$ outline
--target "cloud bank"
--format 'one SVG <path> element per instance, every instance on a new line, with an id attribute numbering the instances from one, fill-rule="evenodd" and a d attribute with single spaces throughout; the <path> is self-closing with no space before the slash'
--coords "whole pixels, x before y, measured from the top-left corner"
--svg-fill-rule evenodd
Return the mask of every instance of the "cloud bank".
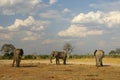
<path id="1" fill-rule="evenodd" d="M 103 31 L 101 30 L 90 30 L 86 27 L 78 25 L 71 25 L 67 30 L 61 31 L 57 34 L 60 36 L 67 37 L 85 37 L 91 35 L 102 35 L 103 33 Z"/>
<path id="2" fill-rule="evenodd" d="M 92 35 L 90 36 L 97 35 L 103 35 L 104 31 L 104 30 L 95 29 L 92 29 L 91 28 L 92 25 L 92 28 L 94 27 L 93 25 L 94 23 L 95 27 L 97 26 L 103 26 L 109 28 L 113 28 L 117 27 L 115 28 L 119 27 L 120 23 L 120 11 L 113 11 L 105 13 L 101 11 L 94 12 L 90 11 L 92 12 L 89 12 L 85 14 L 86 13 L 81 13 L 77 15 L 71 20 L 71 24 L 69 28 L 65 30 L 59 32 L 58 35 L 62 37 L 84 37 L 88 36 Z"/>
<path id="3" fill-rule="evenodd" d="M 9 38 L 7 39 L 18 38 L 18 36 L 20 40 L 36 40 L 40 38 L 44 33 L 43 30 L 44 32 L 45 26 L 46 28 L 49 23 L 48 21 L 35 20 L 32 16 L 27 16 L 29 17 L 23 20 L 19 19 L 16 19 L 12 25 L 4 27 L 2 26 L 1 25 L 0 30 L 2 33 L 0 35 L 1 38 L 4 39 Z"/>
<path id="4" fill-rule="evenodd" d="M 22 14 L 20 13 L 24 14 L 22 13 L 29 13 L 27 14 L 33 13 L 31 12 L 37 9 L 35 8 L 39 7 L 37 5 L 43 2 L 41 1 L 43 0 L 0 0 L 0 9 L 1 7 L 0 12 L 5 15 L 9 15 Z"/>
<path id="5" fill-rule="evenodd" d="M 82 13 L 81 13 L 73 18 L 72 23 L 77 23 L 86 24 L 90 23 L 89 24 L 93 23 L 99 25 L 104 25 L 110 28 L 115 27 L 119 27 L 120 23 L 120 11 L 113 11 L 105 13 L 100 11 L 96 11 L 98 12 L 90 12 L 86 14 Z"/>

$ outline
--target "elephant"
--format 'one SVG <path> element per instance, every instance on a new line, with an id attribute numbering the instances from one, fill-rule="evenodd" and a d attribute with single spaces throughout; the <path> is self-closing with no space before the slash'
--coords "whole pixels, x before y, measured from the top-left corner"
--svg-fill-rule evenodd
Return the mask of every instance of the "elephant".
<path id="1" fill-rule="evenodd" d="M 96 61 L 96 66 L 98 67 L 103 66 L 102 60 L 104 56 L 104 51 L 102 50 L 96 50 L 95 49 L 94 54 Z"/>
<path id="2" fill-rule="evenodd" d="M 19 67 L 20 65 L 21 59 L 24 53 L 23 49 L 14 49 L 13 58 L 13 62 L 12 66 L 14 67 L 14 63 L 16 63 L 16 67 Z"/>
<path id="3" fill-rule="evenodd" d="M 56 60 L 56 64 L 60 64 L 59 59 L 63 59 L 63 64 L 65 65 L 66 64 L 67 54 L 66 52 L 62 51 L 52 51 L 50 59 L 51 64 L 52 63 L 52 59 L 55 58 Z"/>

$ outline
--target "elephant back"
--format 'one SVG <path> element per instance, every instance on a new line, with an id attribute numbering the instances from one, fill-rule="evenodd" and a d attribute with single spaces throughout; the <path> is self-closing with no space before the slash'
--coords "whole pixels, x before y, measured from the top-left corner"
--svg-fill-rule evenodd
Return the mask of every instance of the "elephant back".
<path id="1" fill-rule="evenodd" d="M 104 57 L 104 51 L 102 50 L 96 50 L 94 54 L 96 57 Z"/>
<path id="2" fill-rule="evenodd" d="M 52 51 L 52 55 L 51 53 L 52 57 L 57 57 L 62 58 L 63 56 L 67 56 L 65 52 L 61 51 Z"/>

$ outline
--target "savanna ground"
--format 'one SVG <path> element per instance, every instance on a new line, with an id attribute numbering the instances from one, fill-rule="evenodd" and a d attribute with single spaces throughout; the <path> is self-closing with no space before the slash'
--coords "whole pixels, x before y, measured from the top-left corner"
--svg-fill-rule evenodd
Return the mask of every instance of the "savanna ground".
<path id="1" fill-rule="evenodd" d="M 67 61 L 67 65 L 63 65 L 61 60 L 61 64 L 59 65 L 55 65 L 55 60 L 54 63 L 51 64 L 48 59 L 42 60 L 22 60 L 21 62 L 21 66 L 19 68 L 13 67 L 11 66 L 12 62 L 12 60 L 0 60 L 0 80 L 120 80 L 120 59 L 118 58 L 104 58 L 103 61 L 104 66 L 102 67 L 98 67 L 98 69 L 95 65 L 95 61 L 94 58 L 84 58 L 80 59 L 68 59 Z"/>

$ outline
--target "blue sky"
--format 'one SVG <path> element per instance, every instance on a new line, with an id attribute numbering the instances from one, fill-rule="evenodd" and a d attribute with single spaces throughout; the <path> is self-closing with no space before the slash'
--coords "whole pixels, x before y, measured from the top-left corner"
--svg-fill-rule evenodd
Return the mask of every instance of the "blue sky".
<path id="1" fill-rule="evenodd" d="M 11 44 L 12 44 L 17 48 L 23 48 L 26 54 L 31 54 L 35 53 L 40 54 L 47 54 L 51 53 L 52 50 L 55 50 L 62 51 L 63 46 L 65 43 L 69 43 L 73 46 L 74 50 L 73 49 L 73 54 L 82 54 L 93 53 L 95 49 L 103 49 L 106 53 L 106 54 L 111 50 L 113 50 L 117 48 L 120 48 L 120 32 L 119 34 L 120 28 L 120 9 L 119 4 L 120 6 L 120 0 L 4 0 L 0 1 L 0 46 L 1 46 L 6 43 Z"/>

